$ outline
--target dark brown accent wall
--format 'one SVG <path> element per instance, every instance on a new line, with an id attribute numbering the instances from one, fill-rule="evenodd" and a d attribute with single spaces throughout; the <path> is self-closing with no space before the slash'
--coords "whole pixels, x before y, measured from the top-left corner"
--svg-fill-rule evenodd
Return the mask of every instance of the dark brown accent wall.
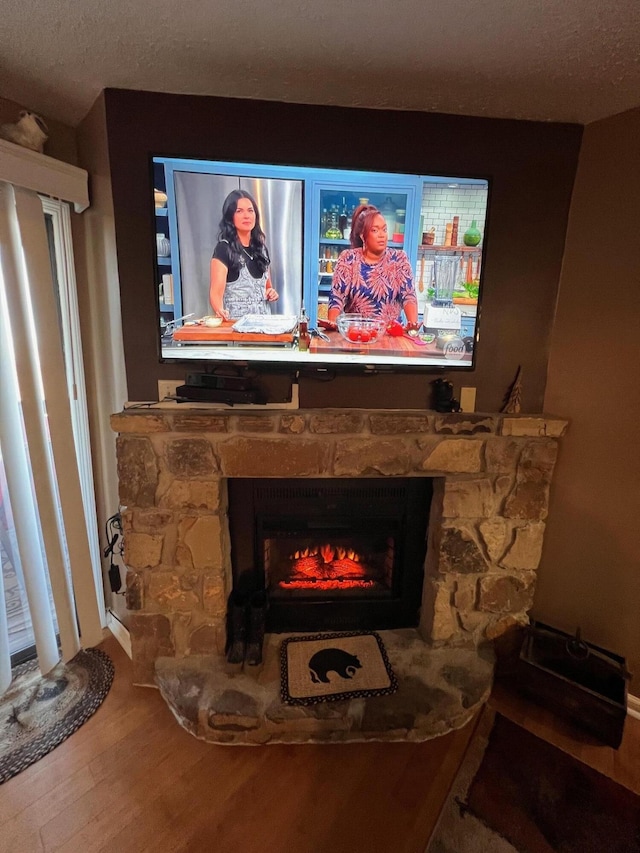
<path id="1" fill-rule="evenodd" d="M 478 411 L 498 411 L 519 364 L 523 370 L 523 411 L 542 411 L 549 345 L 568 213 L 582 131 L 577 125 L 487 119 L 427 113 L 319 106 L 109 89 L 104 92 L 112 182 L 129 398 L 133 400 L 157 400 L 157 380 L 184 377 L 186 367 L 159 363 L 156 322 L 150 156 L 158 155 L 240 160 L 295 165 L 486 177 L 492 180 L 477 365 L 473 373 L 448 375 L 456 386 L 476 386 Z M 346 406 L 355 407 L 429 408 L 431 400 L 430 382 L 435 376 L 415 375 L 343 377 L 324 383 L 302 378 L 299 399 L 304 407 Z"/>

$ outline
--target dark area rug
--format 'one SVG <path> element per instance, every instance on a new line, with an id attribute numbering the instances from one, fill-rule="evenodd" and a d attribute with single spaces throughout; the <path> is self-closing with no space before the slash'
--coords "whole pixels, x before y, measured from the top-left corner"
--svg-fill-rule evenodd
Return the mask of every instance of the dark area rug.
<path id="1" fill-rule="evenodd" d="M 76 731 L 98 708 L 106 696 L 113 681 L 114 669 L 110 657 L 100 649 L 92 648 L 80 651 L 68 664 L 61 663 L 45 676 L 41 675 L 35 660 L 20 665 L 13 670 L 13 680 L 9 688 L 0 699 L 0 783 L 5 782 L 48 753 Z"/>
<path id="2" fill-rule="evenodd" d="M 579 853 L 640 853 L 640 798 L 632 792 L 501 716 L 485 710 L 428 848 L 429 853 Z"/>

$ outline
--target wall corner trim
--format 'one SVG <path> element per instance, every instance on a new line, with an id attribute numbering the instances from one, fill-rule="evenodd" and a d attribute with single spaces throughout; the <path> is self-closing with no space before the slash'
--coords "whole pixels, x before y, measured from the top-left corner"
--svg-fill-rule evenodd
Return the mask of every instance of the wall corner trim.
<path id="1" fill-rule="evenodd" d="M 112 610 L 107 610 L 107 624 L 106 631 L 110 631 L 130 659 L 132 658 L 132 649 L 130 635 L 128 630 L 122 622 L 115 615 Z"/>

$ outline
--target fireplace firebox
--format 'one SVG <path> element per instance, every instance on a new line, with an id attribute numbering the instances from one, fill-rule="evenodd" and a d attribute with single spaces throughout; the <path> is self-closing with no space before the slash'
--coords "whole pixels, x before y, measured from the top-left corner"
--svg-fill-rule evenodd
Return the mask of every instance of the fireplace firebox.
<path id="1" fill-rule="evenodd" d="M 269 600 L 267 630 L 273 632 L 297 631 L 382 629 L 418 626 L 432 488 L 430 478 L 289 479 L 249 478 L 229 480 L 229 522 L 234 588 L 267 589 Z"/>

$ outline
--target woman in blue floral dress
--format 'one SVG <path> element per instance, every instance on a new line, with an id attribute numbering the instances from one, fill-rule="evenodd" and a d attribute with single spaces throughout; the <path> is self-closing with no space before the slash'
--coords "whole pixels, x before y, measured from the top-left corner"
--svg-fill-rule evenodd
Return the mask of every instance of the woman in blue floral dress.
<path id="1" fill-rule="evenodd" d="M 334 322 L 340 313 L 354 313 L 383 319 L 387 323 L 399 320 L 403 310 L 409 327 L 418 328 L 417 300 L 413 283 L 413 273 L 408 257 L 403 250 L 388 248 L 387 224 L 377 208 L 367 205 L 362 205 L 353 212 L 351 240 L 352 248 L 341 253 L 333 274 L 328 316 L 329 321 Z"/>

